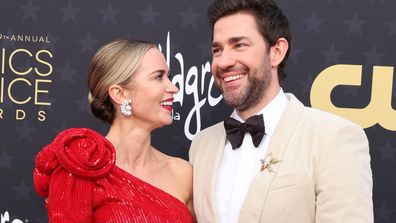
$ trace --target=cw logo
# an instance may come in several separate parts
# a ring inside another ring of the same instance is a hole
[[[310,96],[312,108],[313,107],[333,113],[334,113],[359,124],[364,128],[370,127],[378,123],[382,127],[391,131],[396,131],[396,112],[391,106],[392,97],[393,72],[394,68],[389,66],[374,66],[373,70],[372,89],[370,103],[364,108],[346,108],[336,107],[331,100],[331,93],[334,88],[339,85],[344,85],[361,86],[362,72],[362,65],[353,65],[339,64],[327,68],[320,73],[314,81],[311,90]]]

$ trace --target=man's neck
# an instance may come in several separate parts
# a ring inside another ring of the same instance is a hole
[[[279,86],[276,90],[272,90],[267,92],[261,100],[255,105],[249,108],[242,111],[240,111],[236,110],[237,114],[244,120],[246,120],[250,117],[257,114],[265,107],[278,95],[281,88]]]

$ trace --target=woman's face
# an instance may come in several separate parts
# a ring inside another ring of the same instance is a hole
[[[148,125],[151,128],[157,128],[162,126],[171,124],[173,119],[172,116],[172,111],[173,95],[178,92],[178,88],[174,85],[172,83],[169,78],[169,70],[163,55],[157,48],[151,48],[146,53],[143,58],[139,67],[128,85],[129,93],[129,97],[132,102],[132,118],[134,118],[136,122],[140,122],[144,125]]]

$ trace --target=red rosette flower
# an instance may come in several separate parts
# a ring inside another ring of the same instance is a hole
[[[48,145],[42,149],[37,155],[35,161],[36,165],[34,169],[33,176],[34,186],[37,193],[41,196],[48,196],[49,184],[51,177],[52,172],[59,166],[59,164],[55,155],[53,151],[51,150],[49,145]]]
[[[64,131],[57,136],[51,145],[60,164],[66,169],[75,175],[88,180],[104,177],[115,165],[115,150],[112,144],[100,134],[90,129],[80,128],[73,128]]]
[[[72,128],[64,131],[57,135],[53,142],[44,148],[36,157],[36,166],[34,172],[34,182],[37,193],[42,196],[47,196],[51,175],[58,168],[63,168],[77,177],[87,180],[93,180],[101,178],[107,175],[112,170],[115,165],[115,150],[112,144],[100,134],[93,130],[85,128]]]

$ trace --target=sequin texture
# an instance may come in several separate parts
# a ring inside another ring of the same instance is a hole
[[[55,138],[53,142],[40,151],[36,158],[36,165],[33,173],[35,189],[39,195],[46,197],[45,203],[48,210],[49,222],[56,223],[86,223],[90,222],[101,223],[123,223],[127,222],[136,223],[188,223],[193,222],[192,216],[187,207],[179,200],[166,192],[147,183],[119,168],[115,164],[115,150],[112,144],[100,134],[90,129],[82,128],[72,128],[62,132]]]

